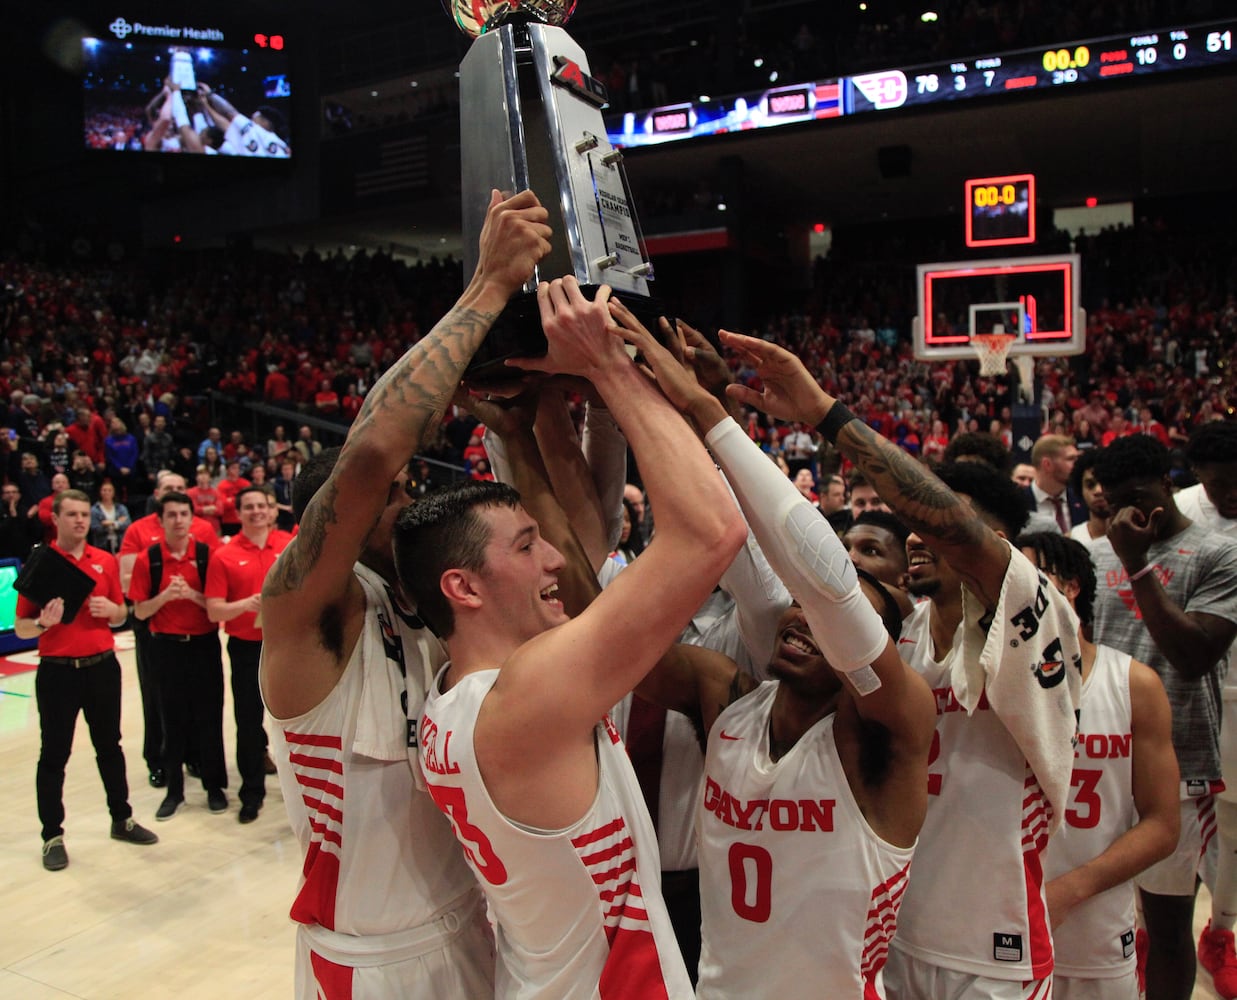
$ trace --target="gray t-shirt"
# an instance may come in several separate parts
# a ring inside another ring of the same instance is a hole
[[[1221,778],[1219,743],[1222,683],[1226,661],[1221,657],[1201,679],[1184,679],[1155,644],[1142,620],[1128,575],[1116,555],[1108,538],[1099,539],[1091,552],[1097,573],[1094,637],[1096,643],[1114,647],[1151,666],[1162,679],[1172,707],[1172,741],[1177,754],[1182,780],[1213,780]],[[1187,612],[1199,612],[1237,622],[1237,544],[1194,522],[1187,529],[1170,538],[1152,544],[1146,557],[1171,600]]]

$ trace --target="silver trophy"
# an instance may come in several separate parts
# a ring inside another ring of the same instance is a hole
[[[574,11],[576,0],[501,0],[497,2],[442,0],[457,26],[474,40],[460,68],[462,192],[465,279],[476,270],[489,192],[496,188],[508,195],[531,188],[549,212],[553,247],[521,294],[512,299],[469,368],[470,379],[493,377],[503,371],[503,358],[544,355],[546,347],[535,299],[536,282],[573,274],[588,293],[606,283],[655,334],[658,309],[648,290],[653,270],[645,251],[620,152],[609,144],[601,111],[608,104],[605,86],[590,75],[585,54],[562,27]]]

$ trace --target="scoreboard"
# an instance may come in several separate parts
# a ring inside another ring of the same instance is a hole
[[[786,83],[767,89],[721,98],[704,97],[667,107],[606,116],[608,140],[616,147],[646,146],[710,135],[720,135],[908,108],[927,107],[966,100],[1085,87],[1102,87],[1111,81],[1151,78],[1168,73],[1237,66],[1237,20],[1173,27],[1131,35],[1114,35],[1040,48],[1017,50],[832,79]]]

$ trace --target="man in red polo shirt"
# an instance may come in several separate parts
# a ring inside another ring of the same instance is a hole
[[[149,649],[149,623],[135,619],[133,623],[136,662],[143,707],[144,733],[143,757],[146,761],[151,785],[159,789],[167,785],[164,763],[164,729],[159,692],[159,677]],[[139,555],[165,536],[158,511],[134,520],[123,537],[118,555],[121,583],[124,593],[128,594],[134,565]],[[153,497],[156,502],[167,492],[185,493],[185,479],[178,473],[161,469],[157,474]],[[190,529],[194,538],[214,548],[220,542],[217,534],[206,519],[194,518]],[[196,748],[191,746],[187,751],[186,761],[196,770],[197,762]]]
[[[265,487],[251,486],[238,493],[236,502],[242,531],[215,553],[209,564],[205,592],[207,614],[212,622],[224,622],[230,662],[233,703],[237,735],[236,764],[241,777],[239,822],[246,823],[256,820],[265,795],[265,755],[267,739],[263,726],[264,709],[259,689],[258,672],[263,633],[255,620],[261,606],[260,592],[267,573],[292,536],[273,530],[272,506]]]
[[[236,501],[241,491],[249,487],[251,482],[240,475],[240,462],[234,459],[227,462],[225,477],[216,486],[219,516],[221,523],[220,534],[225,537],[232,536],[240,531],[240,521],[237,510]]]
[[[222,735],[223,691],[222,661],[217,626],[207,617],[204,590],[206,573],[199,569],[199,545],[206,554],[210,550],[191,536],[192,502],[183,492],[167,492],[158,500],[164,539],[137,556],[128,593],[137,619],[150,621],[149,650],[158,675],[164,728],[164,761],[167,793],[155,816],[160,822],[171,818],[184,800],[184,761],[186,747],[191,741],[198,751],[200,776],[211,812],[225,812],[227,777]],[[152,558],[156,555],[163,565],[152,584]]]
[[[122,624],[127,616],[116,561],[109,553],[88,544],[91,500],[81,491],[63,490],[55,499],[52,511],[57,535],[50,545],[96,581],[91,595],[70,622],[63,621],[64,601],[57,596],[41,607],[21,595],[17,600],[15,630],[19,638],[37,638],[40,660],[36,677],[36,698],[40,719],[41,747],[36,780],[37,807],[42,827],[44,868],[54,871],[67,867],[68,858],[63,842],[63,785],[79,709],[85,714],[112,820],[111,838],[141,845],[153,844],[159,839],[132,819],[123,753],[120,743],[121,671],[113,650],[112,626]]]

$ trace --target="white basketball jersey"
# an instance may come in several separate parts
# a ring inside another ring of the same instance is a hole
[[[490,799],[475,758],[472,734],[479,709],[498,677],[498,669],[468,674],[444,694],[440,688],[445,667],[427,697],[420,730],[421,764],[432,797],[451,820],[468,861],[485,891],[494,918],[499,959],[496,994],[500,998],[575,1000],[675,1000],[692,997],[692,989],[660,893],[660,864],[652,825],[626,751],[608,716],[595,729],[600,784],[593,805],[581,819],[564,830],[538,831],[514,823],[499,812]]]
[[[815,724],[784,757],[774,762],[769,752],[769,718],[778,683],[771,680],[724,709],[711,731],[706,755],[704,796],[698,814],[703,941],[697,997],[791,1000],[796,997],[865,1000],[882,997],[880,979],[906,884],[913,850],[884,843],[868,826],[851,792],[835,746],[833,714]]]
[[[394,614],[379,577],[360,566],[356,570],[367,596],[363,629],[348,664],[331,694],[310,712],[289,720],[273,720],[272,753],[292,766],[280,766],[278,774],[289,819],[304,854],[301,882],[290,914],[295,921],[353,935],[382,935],[422,925],[475,888],[472,874],[459,855],[450,827],[418,784],[414,748],[409,748],[409,723],[400,699],[408,699],[407,713],[419,712],[424,687],[422,658],[431,657],[431,666],[442,661],[438,643],[430,634],[424,643]],[[357,751],[359,722],[364,713],[383,720],[386,747],[405,748],[403,756],[378,759]],[[395,705],[366,705],[367,671],[372,690],[387,692]],[[406,684],[402,660],[408,658]]]
[[[938,718],[930,753],[928,812],[917,845],[914,874],[903,900],[894,947],[929,964],[994,979],[1030,981],[1044,978],[1053,971],[1052,941],[1044,896],[1041,854],[1048,840],[1049,806],[1039,784],[1011,735],[989,707],[985,694],[974,713],[968,717],[952,692],[948,662],[935,661],[930,626],[931,602],[922,602],[906,620],[897,647],[904,660],[926,680],[935,694]]]
[[[1106,646],[1097,646],[1094,666],[1082,689],[1080,724],[1069,802],[1061,829],[1050,839],[1045,860],[1045,874],[1048,881],[1094,859],[1134,825],[1136,818],[1132,786],[1132,713],[1129,682],[1131,656]],[[1055,933],[1055,973],[1060,976],[1084,978],[1118,978],[1134,970],[1135,902],[1133,883],[1125,882],[1089,899],[1075,908]]]

